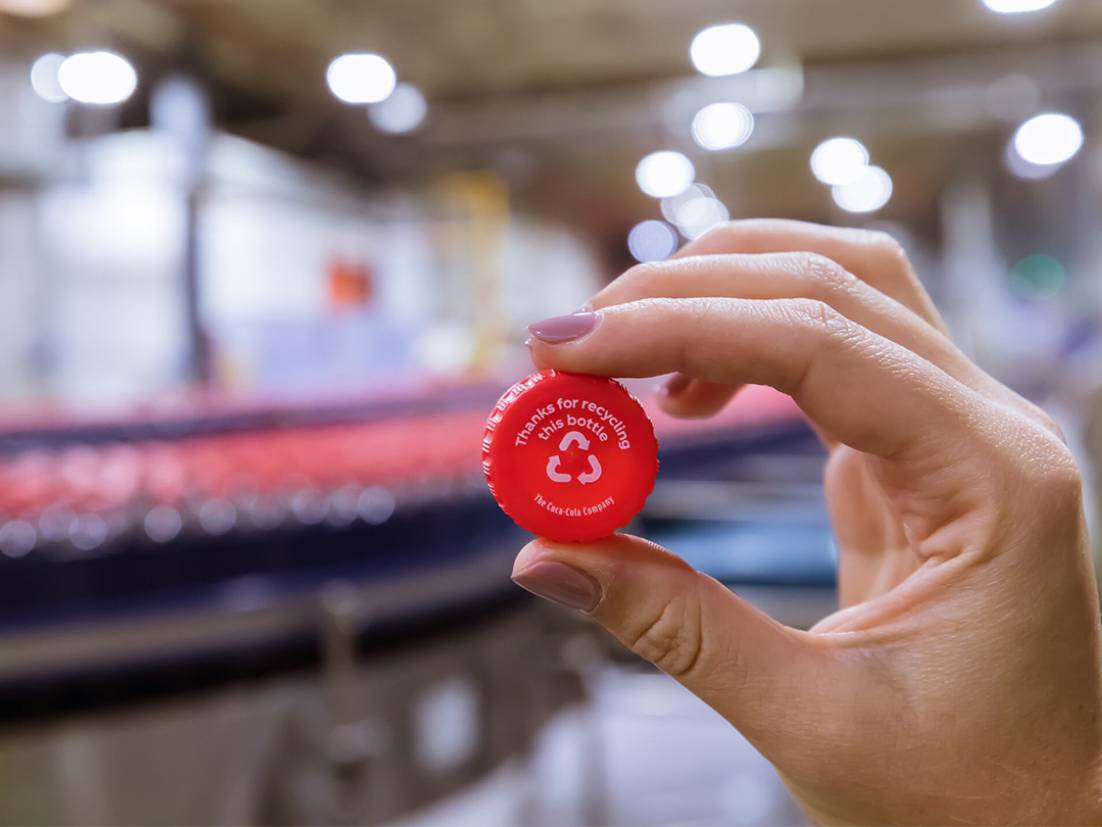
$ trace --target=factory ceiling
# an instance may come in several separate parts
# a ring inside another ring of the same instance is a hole
[[[926,212],[952,165],[995,157],[1016,104],[1023,110],[1043,105],[1077,105],[1088,120],[1097,104],[1102,69],[1102,1],[1063,0],[1039,15],[995,15],[977,0],[681,0],[675,3],[656,0],[74,0],[66,12],[39,19],[0,15],[0,43],[8,52],[110,46],[131,55],[147,78],[187,69],[210,88],[220,124],[240,134],[353,171],[374,182],[409,182],[454,168],[493,167],[565,204],[611,195],[594,214],[638,213],[641,197],[632,185],[632,168],[642,154],[665,145],[692,151],[715,190],[733,203],[733,210],[813,212],[830,206],[807,172],[808,147],[836,130],[859,131],[880,163],[893,164],[903,197],[893,206],[903,214]],[[386,136],[371,128],[362,110],[335,101],[325,86],[325,69],[332,57],[351,50],[386,54],[402,80],[421,88],[429,102],[429,119],[413,136]],[[728,78],[704,78],[694,72],[687,46],[700,28],[731,20],[744,21],[758,32],[763,50],[756,72]],[[753,100],[759,124],[753,140],[738,152],[707,154],[693,147],[687,126],[695,107],[712,100]],[[1012,99],[991,107],[992,89],[1007,77],[1027,80],[1024,87],[1003,84]],[[140,121],[140,98],[126,118]],[[975,150],[959,151],[962,135]]]

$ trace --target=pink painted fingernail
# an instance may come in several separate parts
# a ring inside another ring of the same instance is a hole
[[[667,397],[674,397],[679,395],[685,391],[691,383],[690,377],[680,373],[676,373],[666,380],[659,390],[660,394]]]
[[[513,575],[512,580],[519,586],[540,597],[576,610],[587,612],[592,611],[600,600],[601,590],[597,582],[587,574],[557,561],[549,560],[542,560]]]
[[[561,344],[577,340],[592,332],[595,328],[599,320],[599,314],[589,311],[580,311],[569,315],[554,317],[533,323],[527,328],[533,337],[546,344]]]

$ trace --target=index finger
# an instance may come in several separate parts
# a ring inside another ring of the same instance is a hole
[[[905,348],[862,327],[824,303],[803,299],[748,300],[742,298],[645,299],[598,310],[588,333],[572,340],[542,340],[535,328],[532,352],[537,365],[569,371],[611,376],[644,377],[679,371],[691,377],[725,385],[767,384],[791,395],[807,415],[828,434],[860,451],[891,458],[921,444],[923,456],[945,451],[945,434],[960,434],[972,420],[977,396],[941,370]]]

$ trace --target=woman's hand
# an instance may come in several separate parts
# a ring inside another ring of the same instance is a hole
[[[533,325],[532,355],[539,366],[611,376],[642,377],[676,372],[662,403],[672,413],[693,417],[715,412],[742,383],[768,384],[792,395],[827,444],[826,491],[838,544],[841,609],[806,633],[780,625],[662,548],[625,534],[584,546],[534,541],[518,556],[513,578],[528,590],[588,612],[627,646],[676,678],[730,721],[773,762],[812,818],[824,823],[1102,823],[1102,677],[1099,654],[1099,605],[1087,549],[1077,466],[1047,416],[978,369],[954,345],[898,245],[886,235],[782,221],[749,221],[727,224],[688,246],[676,260],[633,268],[594,298],[591,311]]]

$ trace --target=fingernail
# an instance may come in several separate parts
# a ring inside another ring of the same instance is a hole
[[[691,382],[690,377],[680,373],[676,373],[664,382],[659,389],[659,393],[664,396],[671,397],[676,396],[684,392],[689,386]]]
[[[599,584],[588,575],[571,567],[556,561],[544,560],[535,563],[512,577],[513,583],[540,597],[564,605],[570,608],[586,612],[592,611],[599,601],[601,592]]]
[[[569,315],[554,317],[533,323],[528,328],[529,332],[537,339],[548,344],[560,344],[576,340],[583,337],[594,330],[599,320],[599,315],[591,311],[580,311]]]

